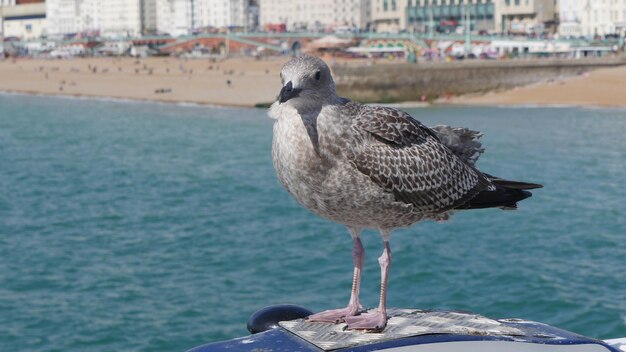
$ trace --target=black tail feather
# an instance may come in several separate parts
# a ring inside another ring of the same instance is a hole
[[[516,181],[507,180],[487,174],[484,174],[492,183],[500,185],[506,188],[525,190],[529,189],[533,189],[542,188],[544,185],[539,184]]]
[[[537,184],[506,180],[486,174],[485,174],[490,180],[495,187],[495,189],[489,190],[485,190],[479,193],[469,201],[456,209],[479,209],[495,207],[499,207],[505,209],[517,209],[517,202],[518,202],[532,196],[532,193],[526,190],[531,189],[541,188],[544,186]]]

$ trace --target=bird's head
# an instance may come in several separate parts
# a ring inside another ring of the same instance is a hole
[[[308,107],[312,108],[319,107],[333,99],[336,95],[334,82],[329,67],[319,58],[307,55],[303,55],[295,57],[290,60],[282,67],[280,75],[282,86],[277,102],[281,105],[285,104],[290,105],[299,110]]]

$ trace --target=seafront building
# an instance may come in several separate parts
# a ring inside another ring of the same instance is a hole
[[[302,0],[259,0],[259,18],[260,26],[267,29],[274,25],[284,24],[287,30],[294,31],[313,31],[320,32],[328,30],[351,31],[367,30],[371,17],[371,0],[320,0],[316,1]]]
[[[406,29],[407,27],[407,10],[409,6],[409,0],[372,0],[371,5],[371,30],[378,32],[382,32],[397,33]]]
[[[193,14],[194,8],[194,2],[187,0],[156,0],[156,32],[160,34],[167,34],[174,36],[189,35],[195,26]]]
[[[98,0],[46,0],[46,10],[48,18],[48,35],[55,37],[71,34],[81,33],[86,34],[97,34],[107,37],[119,37],[138,36],[144,33],[144,13],[144,4],[150,0],[109,0],[105,2]]]
[[[511,33],[515,34],[530,33],[556,32],[558,27],[558,11],[557,0],[495,0],[495,31],[502,33]]]
[[[250,0],[156,0],[156,29],[158,33],[167,34],[174,36],[187,35],[202,31],[211,28],[234,27],[240,27],[248,29],[250,22]]]
[[[0,36],[5,38],[10,37],[15,37],[23,39],[35,39],[47,34],[47,29],[46,10],[44,0],[0,0]]]
[[[372,0],[372,27],[379,32],[398,32],[404,30],[427,33],[446,33],[463,32],[469,27],[471,31],[482,31],[494,33],[522,33],[555,32],[558,24],[557,0]]]
[[[251,7],[258,11],[258,6],[250,6],[251,0],[106,0],[50,0],[39,0],[38,8],[42,18],[47,18],[46,22],[33,25],[32,34],[17,32],[11,28],[24,27],[23,23],[10,23],[9,34],[26,39],[35,38],[43,34],[54,37],[78,34],[91,35],[97,34],[106,37],[120,38],[152,34],[168,34],[173,36],[188,35],[200,29],[210,27],[240,27],[248,29],[250,25],[256,25],[256,20],[249,13]],[[20,0],[1,0],[3,11],[13,14],[24,5],[18,5]]]
[[[214,27],[218,28],[225,27],[248,27],[249,5],[249,1],[245,0],[197,0],[196,8],[194,14],[197,25],[196,28],[209,27]]]
[[[486,33],[522,34],[557,33],[565,37],[620,35],[626,34],[626,0],[358,0],[106,0],[0,0],[0,35],[28,40],[42,37],[59,38],[74,36],[101,36],[111,38],[123,38],[147,35],[166,35],[177,36],[219,31],[254,31],[260,29],[271,31],[351,32],[356,31],[373,31],[381,33],[397,33],[401,32],[462,34],[468,31]]]
[[[488,31],[490,32],[494,30],[495,4],[493,0],[460,0],[456,1],[438,0],[414,0],[408,2],[408,27],[411,31],[434,33],[435,31],[445,33],[465,31],[468,23],[471,31]]]
[[[0,0],[0,38],[2,38],[3,34],[3,14],[2,12],[4,7],[13,6],[15,5],[15,0]]]
[[[74,0],[48,0],[46,3],[46,12],[48,20],[48,34],[53,36],[58,34],[60,35],[68,33],[76,33],[82,31],[82,26],[80,12],[80,8],[81,2]]]
[[[623,34],[626,29],[626,0],[597,1],[585,0],[560,0],[560,21],[559,34],[566,36],[601,36],[609,34]]]
[[[153,35],[157,34],[157,0],[141,0],[141,6],[142,34],[147,35]]]
[[[105,2],[97,0],[91,0],[89,1],[98,3],[93,7],[98,9],[94,15],[99,15],[99,26],[102,35],[115,37],[120,36],[140,36],[142,33],[142,13],[141,0],[108,0]]]
[[[562,36],[572,36],[576,37],[582,35],[582,12],[583,6],[580,5],[584,2],[583,1],[577,0],[560,0],[559,7],[559,18],[560,22],[559,27],[559,34]]]

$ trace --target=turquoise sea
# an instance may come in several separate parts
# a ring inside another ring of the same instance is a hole
[[[298,205],[280,186],[273,171],[270,154],[272,122],[264,110],[220,108],[11,95],[0,95],[0,351],[182,351],[203,343],[245,335],[248,315],[267,305],[292,302],[318,311],[347,304],[352,274],[351,239],[342,226],[317,218]],[[393,307],[444,308],[471,311],[495,318],[514,317],[540,321],[597,338],[626,337],[626,110],[567,108],[490,108],[437,107],[408,110],[426,125],[445,124],[464,126],[483,131],[486,150],[478,165],[482,170],[499,176],[545,184],[516,211],[480,210],[459,213],[448,223],[427,222],[396,232],[392,239],[393,260],[390,279],[389,305]],[[363,234],[367,253],[361,301],[370,307],[377,304],[379,277],[378,257],[382,249],[377,232]]]

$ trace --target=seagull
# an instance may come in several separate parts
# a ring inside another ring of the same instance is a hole
[[[406,113],[390,107],[364,105],[338,96],[329,67],[319,58],[307,55],[291,58],[282,68],[280,74],[282,85],[278,98],[269,108],[268,115],[275,120],[273,127],[272,158],[278,178],[287,191],[301,204],[316,215],[345,225],[354,242],[352,254],[354,266],[351,294],[347,307],[320,312],[309,316],[308,321],[319,322],[346,323],[348,329],[380,332],[385,328],[387,321],[387,287],[391,256],[390,240],[393,229],[407,227],[423,220],[447,220],[454,210],[489,208],[515,209],[520,201],[532,195],[526,190],[543,187],[538,184],[505,180],[479,171],[474,164],[483,151],[479,141],[480,133],[469,129],[444,126],[427,127]],[[365,257],[365,253],[360,237],[362,229],[375,229],[380,232],[383,242],[383,253],[378,259],[381,270],[381,282],[378,308],[363,312],[359,299],[360,283]]]

